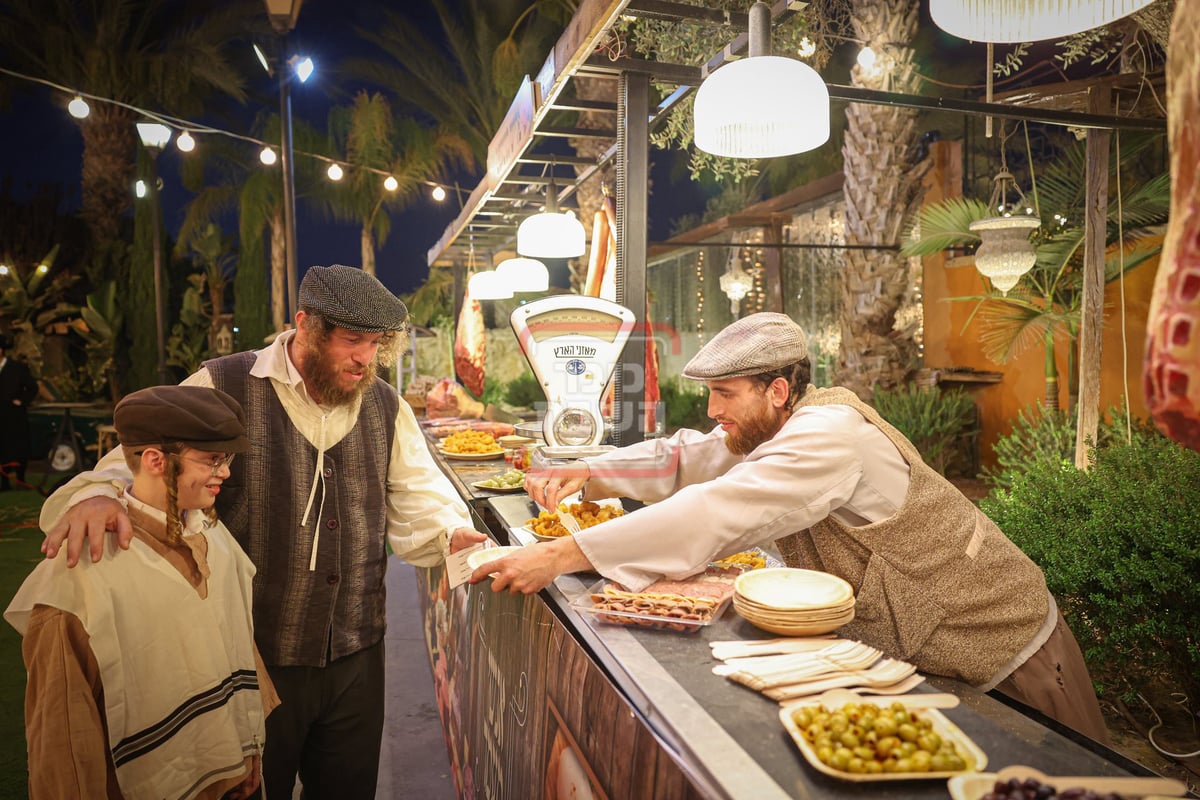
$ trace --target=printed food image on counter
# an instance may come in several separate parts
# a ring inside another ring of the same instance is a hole
[[[594,773],[581,751],[576,741],[564,724],[553,702],[547,699],[546,728],[546,739],[548,746],[546,753],[543,793],[544,800],[608,800],[608,796],[599,785]]]

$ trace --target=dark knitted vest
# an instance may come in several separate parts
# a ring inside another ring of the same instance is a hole
[[[910,483],[903,505],[891,518],[861,527],[849,527],[829,517],[809,529],[777,541],[789,566],[821,570],[843,577],[855,588],[856,597],[855,620],[841,629],[842,634],[880,648],[888,655],[909,661],[925,672],[958,678],[974,685],[985,685],[1037,635],[1048,614],[1048,594],[1042,572],[973,503],[925,462],[908,440],[851,392],[843,388],[821,389],[809,387],[799,406],[838,404],[852,406],[891,440],[910,467]]]
[[[317,449],[292,424],[270,381],[249,376],[256,354],[240,353],[204,363],[217,387],[236,398],[245,410],[251,450],[237,458],[217,500],[217,513],[258,569],[253,585],[255,640],[267,664],[320,666],[378,643],[385,632],[386,480],[399,398],[391,387],[380,379],[364,392],[356,424],[342,440],[325,450],[323,491],[319,483],[306,526],[301,523],[315,471]],[[309,561],[317,525],[320,529],[316,568],[310,572]]]

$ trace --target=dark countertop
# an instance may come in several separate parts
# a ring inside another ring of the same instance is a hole
[[[564,575],[540,594],[554,612],[569,627],[657,735],[676,753],[705,796],[757,799],[790,797],[948,798],[949,794],[944,778],[855,783],[826,777],[808,765],[779,720],[777,702],[715,674],[709,641],[772,638],[729,610],[697,633],[679,633],[606,624],[570,605],[600,577],[594,574]],[[918,691],[948,691],[960,696],[962,705],[942,712],[988,755],[987,772],[1016,764],[1030,766],[1052,775],[1146,775],[1151,773],[1117,753],[1046,720],[1044,724],[973,688],[946,678],[930,678]],[[467,485],[505,468],[502,459],[495,464],[447,463],[435,454],[455,484],[492,525],[492,535],[502,544],[521,544],[511,531],[537,512],[528,495],[490,496]]]

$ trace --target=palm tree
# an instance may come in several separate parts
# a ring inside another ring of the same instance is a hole
[[[96,285],[124,252],[112,250],[119,236],[120,219],[130,210],[135,158],[135,112],[129,105],[158,109],[183,116],[201,112],[204,100],[215,92],[244,101],[243,79],[228,59],[231,47],[246,31],[265,24],[261,10],[248,4],[213,3],[200,14],[181,16],[176,5],[160,0],[107,0],[88,4],[69,0],[8,0],[0,10],[0,51],[10,65],[51,81],[124,104],[92,102],[90,115],[80,123],[84,144],[82,175],[83,216],[91,232],[93,255],[88,277]]]
[[[377,30],[358,29],[358,36],[380,48],[385,57],[351,59],[347,69],[386,89],[397,102],[427,118],[437,126],[461,137],[468,145],[478,165],[485,163],[489,142],[500,125],[524,75],[536,73],[549,48],[578,4],[570,0],[464,0],[462,8],[451,8],[445,0],[430,0],[443,36],[431,37],[428,31],[397,11],[384,11],[385,23]]]
[[[445,166],[468,163],[472,155],[468,145],[456,135],[443,130],[430,130],[409,117],[395,118],[387,100],[380,94],[361,91],[350,106],[335,108],[331,113],[329,126],[339,150],[344,149],[347,159],[353,166],[345,180],[326,189],[317,200],[324,203],[328,213],[336,219],[352,222],[361,227],[361,267],[368,273],[375,274],[376,247],[384,243],[390,231],[390,211],[397,211],[417,197],[425,184]],[[395,189],[384,186],[385,175],[395,180]]]
[[[840,310],[841,345],[834,380],[869,401],[874,386],[894,387],[914,366],[917,349],[914,341],[893,335],[894,322],[910,280],[907,260],[898,251],[853,249],[857,245],[884,247],[899,244],[904,222],[916,209],[922,196],[921,182],[930,162],[910,163],[910,155],[918,139],[917,111],[897,107],[851,103],[846,110],[847,123],[842,150],[846,207],[845,239],[847,244]],[[920,5],[914,0],[851,0],[851,21],[857,39],[873,50],[877,62],[870,68],[858,62],[851,71],[852,86],[917,95],[921,80],[913,68],[914,50],[910,45],[917,33]]]
[[[1068,341],[1069,378],[1074,379],[1074,344],[1079,331],[1082,288],[1086,150],[1078,143],[1047,164],[1036,184],[1035,201],[1041,210],[1053,211],[1065,222],[1048,224],[1043,217],[1041,233],[1035,234],[1036,263],[1007,295],[991,288],[986,295],[953,298],[977,303],[971,319],[979,318],[985,355],[1003,365],[1040,341],[1045,348],[1045,393],[1042,404],[1049,408],[1059,408],[1059,377],[1056,354],[1057,341]],[[923,208],[916,217],[921,237],[908,240],[901,251],[906,255],[927,256],[949,248],[978,245],[979,235],[969,230],[970,223],[994,215],[986,203],[971,198],[953,198]],[[1154,233],[1154,226],[1165,224],[1169,211],[1169,176],[1163,173],[1144,181],[1119,203],[1108,203],[1106,243],[1110,248],[1124,239],[1132,242]],[[1106,258],[1105,283],[1156,256],[1162,246],[1143,243],[1123,254],[1117,249]],[[1153,143],[1153,139],[1142,139],[1123,147],[1122,162],[1128,162]],[[1109,163],[1110,175],[1116,175],[1117,163],[1115,152]]]

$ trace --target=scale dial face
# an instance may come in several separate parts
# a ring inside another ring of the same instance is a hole
[[[604,311],[580,308],[563,308],[552,310],[529,316],[525,323],[534,342],[539,344],[549,339],[562,336],[578,336],[595,338],[610,344],[614,342],[621,329],[623,320]]]

